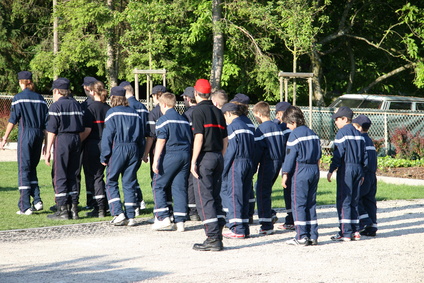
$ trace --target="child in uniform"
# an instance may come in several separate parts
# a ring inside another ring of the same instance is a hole
[[[294,238],[285,243],[292,245],[316,245],[318,242],[318,227],[316,209],[316,201],[317,187],[319,179],[319,161],[321,157],[320,139],[314,132],[305,125],[305,121],[303,113],[298,107],[290,106],[285,111],[282,118],[287,123],[287,127],[292,131],[287,142],[286,154],[284,163],[282,167],[282,186],[286,189],[289,178],[291,181],[292,188],[291,193],[291,198],[296,234]]]
[[[353,115],[352,109],[344,106],[339,108],[337,112],[331,116],[339,130],[336,135],[334,143],[335,147],[333,152],[333,156],[329,171],[327,175],[327,179],[330,183],[332,174],[337,169],[337,198],[336,203],[340,227],[340,232],[330,238],[334,241],[348,241],[352,240],[356,241],[360,240],[358,210],[359,192],[361,183],[363,182],[363,168],[368,166],[367,155],[365,147],[365,140],[359,131],[351,124]]]
[[[377,163],[377,154],[376,149],[371,139],[368,134],[368,131],[372,123],[368,117],[364,115],[360,115],[352,120],[353,125],[360,131],[365,140],[367,155],[368,153],[368,168],[364,168],[364,181],[360,188],[360,195],[358,207],[359,217],[359,224],[360,234],[366,236],[376,236],[377,226],[377,208],[376,201],[377,181],[376,177]]]

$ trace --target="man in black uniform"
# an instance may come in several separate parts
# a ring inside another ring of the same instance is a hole
[[[223,153],[225,152],[227,144],[227,134],[225,118],[220,110],[214,106],[209,99],[211,88],[209,81],[203,79],[199,79],[194,86],[194,96],[198,104],[193,111],[193,131],[194,137],[192,161],[191,162],[191,172],[194,177],[193,181],[197,208],[200,217],[203,223],[207,239],[201,244],[195,244],[192,249],[203,251],[219,251],[223,249],[222,238],[222,230],[225,224],[225,214],[222,209],[222,205],[220,196],[221,182],[221,177],[223,169]]]

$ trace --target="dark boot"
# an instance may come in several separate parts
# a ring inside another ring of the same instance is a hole
[[[55,220],[70,220],[67,208],[67,206],[57,206],[60,208],[53,214],[47,215],[47,218]]]
[[[76,204],[72,204],[71,210],[72,218],[72,219],[77,220],[79,219],[78,212],[78,205]]]
[[[98,213],[98,217],[100,218],[104,218],[106,215],[106,210],[101,208],[99,208]]]
[[[203,251],[219,251],[223,250],[224,247],[223,246],[222,240],[218,239],[210,238],[209,237],[202,243],[204,244],[194,244],[193,248],[194,250]]]
[[[87,212],[86,215],[88,217],[99,217],[99,211],[98,207],[95,207],[91,212]]]

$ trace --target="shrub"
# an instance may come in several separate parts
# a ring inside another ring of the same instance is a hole
[[[391,138],[391,142],[395,148],[397,158],[402,158],[415,160],[416,159],[420,159],[424,157],[424,139],[419,131],[414,135],[404,127],[395,130]]]
[[[374,145],[376,149],[377,154],[381,152],[380,151],[385,147],[385,141],[383,137],[382,139],[374,140],[373,141]]]

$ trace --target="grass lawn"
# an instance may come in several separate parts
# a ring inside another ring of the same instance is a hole
[[[17,203],[19,199],[19,192],[17,188],[17,162],[0,162],[0,214],[2,219],[0,223],[0,230],[22,229],[27,228],[52,226],[77,223],[96,222],[100,220],[97,218],[89,218],[85,216],[85,210],[79,213],[81,219],[64,221],[47,219],[46,215],[51,214],[49,208],[54,204],[54,193],[51,182],[51,168],[46,166],[42,160],[38,167],[38,173],[41,196],[44,203],[44,211],[36,212],[31,216],[17,215],[16,212],[18,210]],[[379,182],[378,187],[377,200],[410,199],[415,199],[424,198],[424,188],[417,186],[395,185]],[[143,214],[138,217],[152,217],[153,203],[152,194],[150,184],[150,177],[148,164],[143,163],[138,173],[139,181],[147,207]],[[318,205],[325,205],[334,204],[336,196],[335,191],[336,181],[329,183],[325,179],[321,179],[319,183],[317,201]],[[281,186],[281,181],[279,178],[273,188],[273,207],[278,208],[284,207],[283,190]],[[86,205],[84,180],[82,183],[82,193],[80,197],[80,208]],[[108,217],[103,220],[110,220],[112,217]]]

